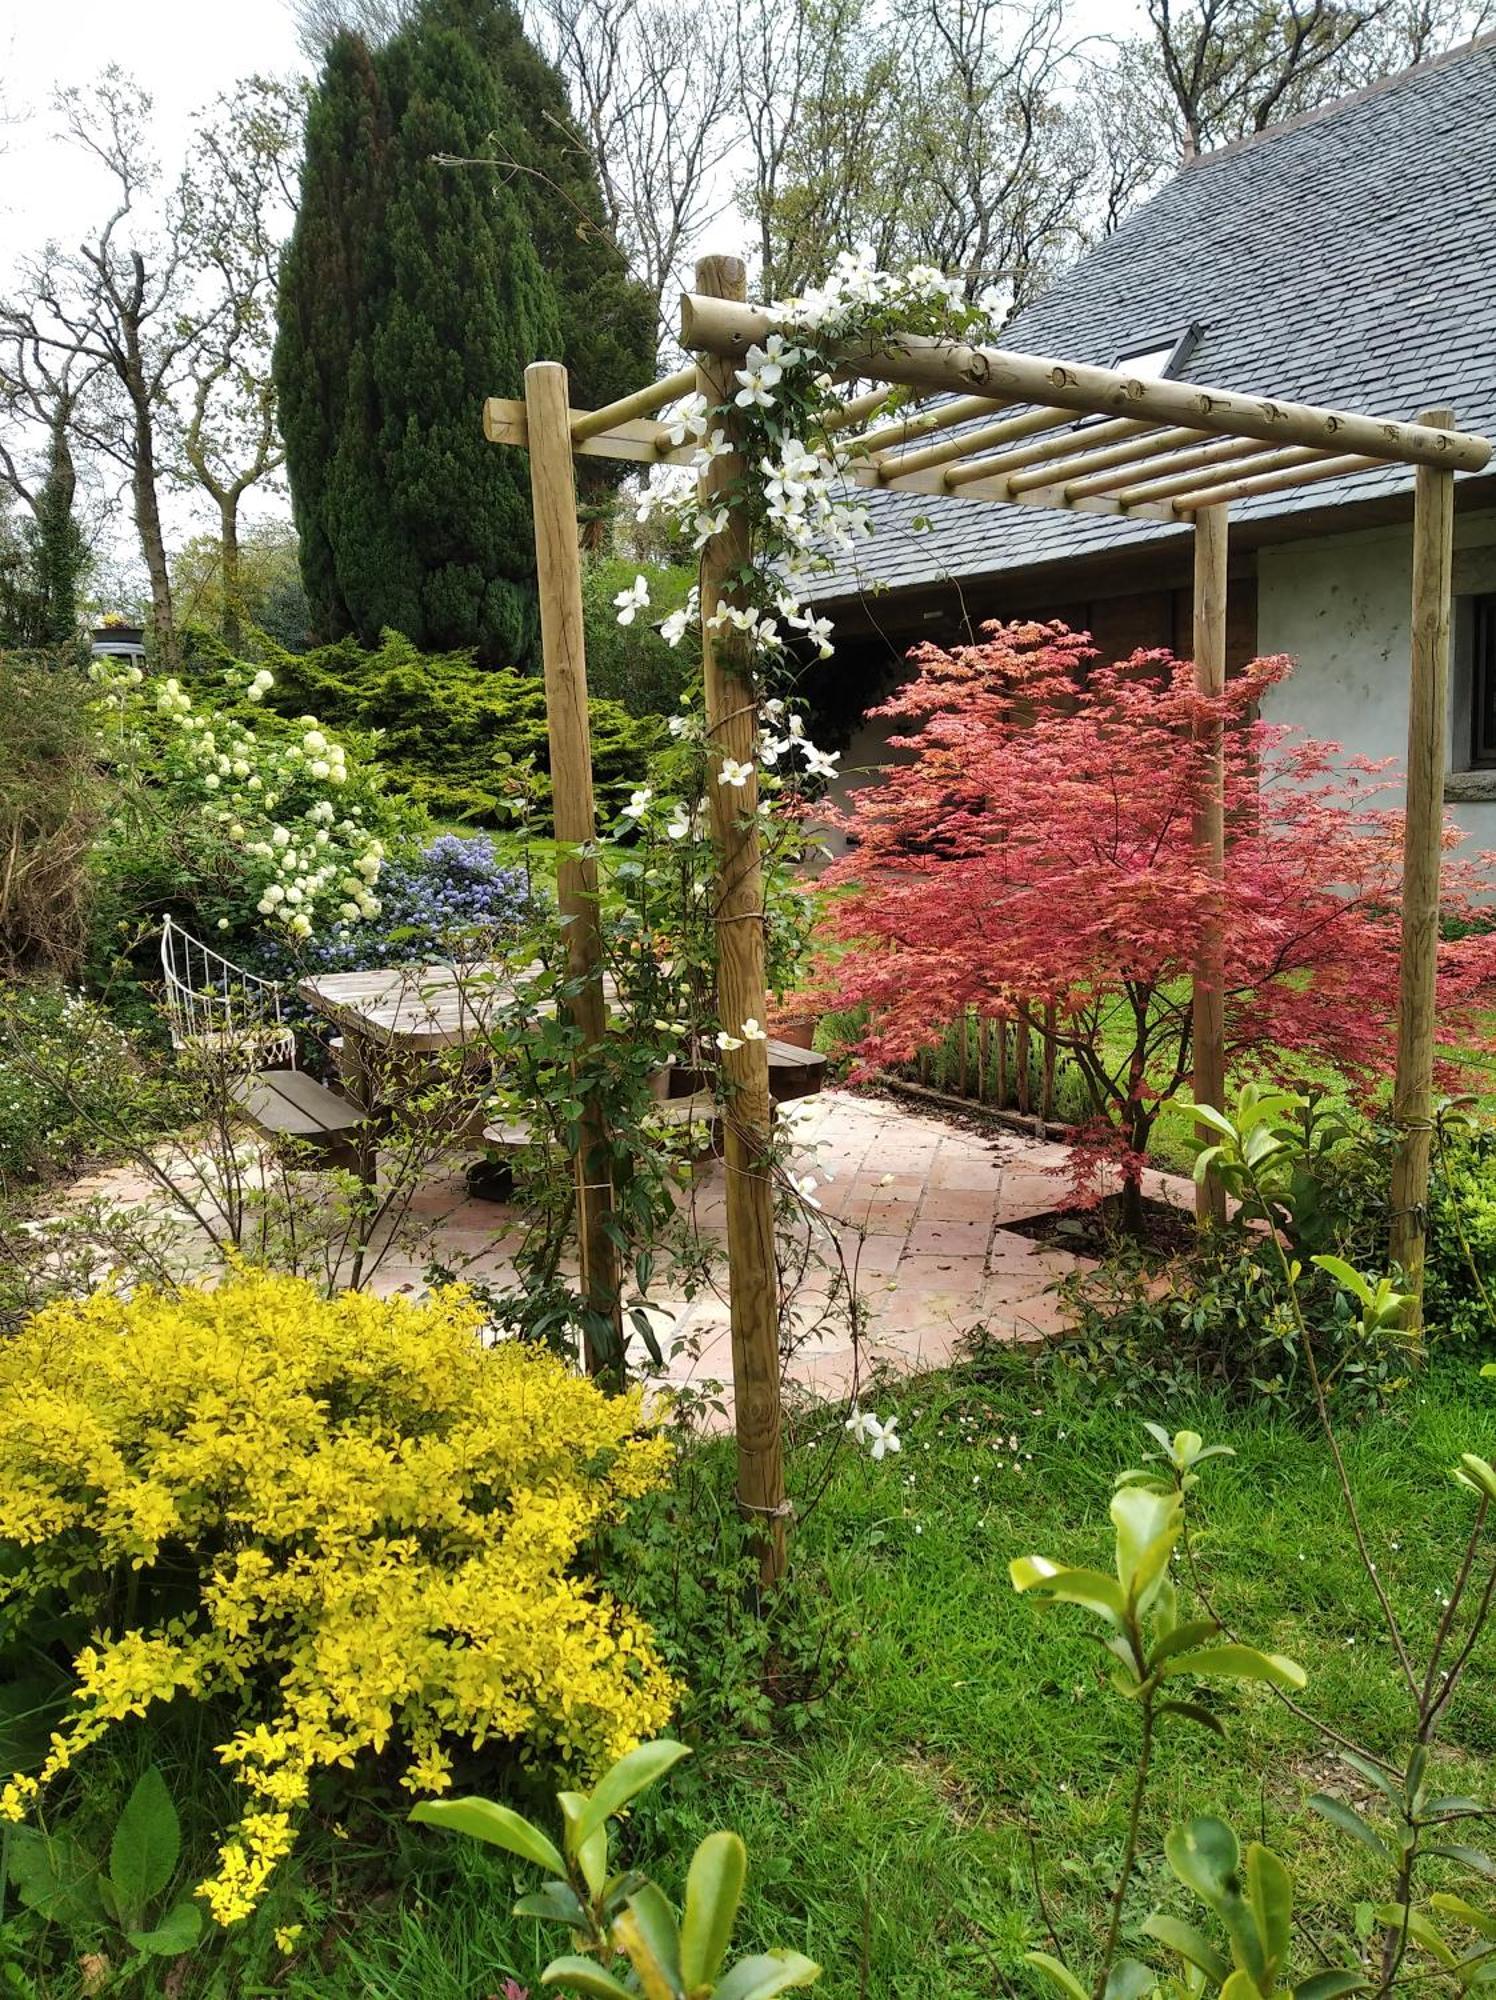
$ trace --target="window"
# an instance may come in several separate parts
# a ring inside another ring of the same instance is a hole
[[[1113,370],[1150,380],[1174,379],[1182,376],[1205,330],[1203,322],[1192,322],[1181,332],[1171,332],[1130,344],[1117,353],[1110,364]],[[1107,420],[1100,415],[1087,415],[1076,422],[1078,429]]]
[[[1148,379],[1174,378],[1182,375],[1204,329],[1200,322],[1192,322],[1183,332],[1124,348],[1111,363],[1113,369]]]
[[[1496,593],[1469,598],[1466,602],[1466,618],[1469,703],[1470,716],[1469,769],[1496,769]]]

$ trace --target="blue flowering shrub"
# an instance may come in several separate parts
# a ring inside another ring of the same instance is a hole
[[[269,938],[258,958],[264,970],[278,974],[349,971],[453,959],[475,960],[489,956],[512,940],[538,908],[524,872],[502,863],[489,836],[443,834],[410,859],[386,861],[379,879],[378,915],[355,922],[340,921],[290,949]]]

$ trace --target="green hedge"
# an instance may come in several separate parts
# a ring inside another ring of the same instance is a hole
[[[378,732],[377,761],[390,787],[419,802],[441,822],[508,825],[502,801],[507,773],[530,758],[542,774],[548,767],[544,690],[539,677],[514,671],[476,668],[467,652],[425,656],[398,633],[387,632],[378,651],[366,653],[352,638],[301,654],[290,654],[261,637],[255,658],[276,676],[265,705],[291,718],[310,713],[338,733]],[[659,715],[634,716],[613,700],[590,703],[594,764],[600,808],[605,818],[643,780],[648,760],[669,738]],[[194,671],[221,683],[230,662],[217,642],[201,637],[193,647]]]

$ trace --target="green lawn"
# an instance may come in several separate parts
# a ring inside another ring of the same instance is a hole
[[[1116,1412],[1101,1392],[1046,1386],[1023,1359],[1004,1358],[880,1395],[879,1411],[898,1410],[906,1448],[878,1466],[840,1446],[838,1432],[802,1435],[791,1457],[792,1483],[804,1493],[839,1455],[825,1496],[799,1537],[797,1585],[851,1634],[845,1669],[815,1712],[794,1712],[768,1740],[716,1729],[631,1829],[632,1855],[678,1891],[685,1853],[713,1825],[737,1826],[753,1856],[744,1940],[795,1945],[823,1961],[825,2000],[972,2000],[1031,1985],[1019,1954],[1045,1942],[1030,1875],[1036,1866],[1064,1949],[1084,1964],[1119,1852],[1134,1718],[1112,1694],[1082,1612],[1041,1613],[1010,1590],[1007,1558],[1031,1551],[1109,1565],[1105,1512],[1113,1474],[1147,1446],[1136,1418]],[[1375,1748],[1396,1746],[1400,1712],[1368,1585],[1349,1556],[1327,1453],[1319,1439],[1280,1416],[1190,1400],[1154,1414],[1232,1445],[1237,1456],[1206,1471],[1199,1544],[1220,1611],[1253,1641],[1295,1655],[1309,1672],[1311,1702]],[[508,1917],[516,1876],[503,1860],[437,1836],[402,1835],[398,1893],[382,1900],[332,1888],[334,1952],[294,1959],[278,1992],[445,2000],[497,1994],[506,1975],[531,1983],[548,1954],[534,1926]],[[1292,1855],[1301,1901],[1322,1937],[1342,1933],[1355,1898],[1380,1892],[1373,1863],[1304,1811],[1304,1796],[1333,1773],[1310,1731],[1265,1693],[1250,1689],[1212,1696],[1230,1743],[1185,1727],[1164,1745],[1133,1921],[1157,1900],[1185,1907],[1158,1857],[1159,1834],[1175,1817],[1212,1809]],[[1414,1647],[1427,1640],[1470,1507],[1445,1470],[1463,1448],[1496,1454],[1496,1393],[1477,1383],[1472,1364],[1442,1363],[1390,1411],[1348,1434],[1347,1453],[1383,1574],[1403,1605]],[[1481,1790],[1472,1761],[1496,1748],[1496,1682],[1488,1650],[1473,1666],[1450,1736],[1451,1790]],[[727,1452],[713,1447],[708,1468],[720,1496],[729,1468]]]

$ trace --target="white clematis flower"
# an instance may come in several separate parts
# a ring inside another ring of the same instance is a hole
[[[625,626],[633,622],[638,611],[648,607],[650,601],[647,581],[642,574],[637,574],[633,584],[615,595],[613,602],[618,609],[617,623]]]

